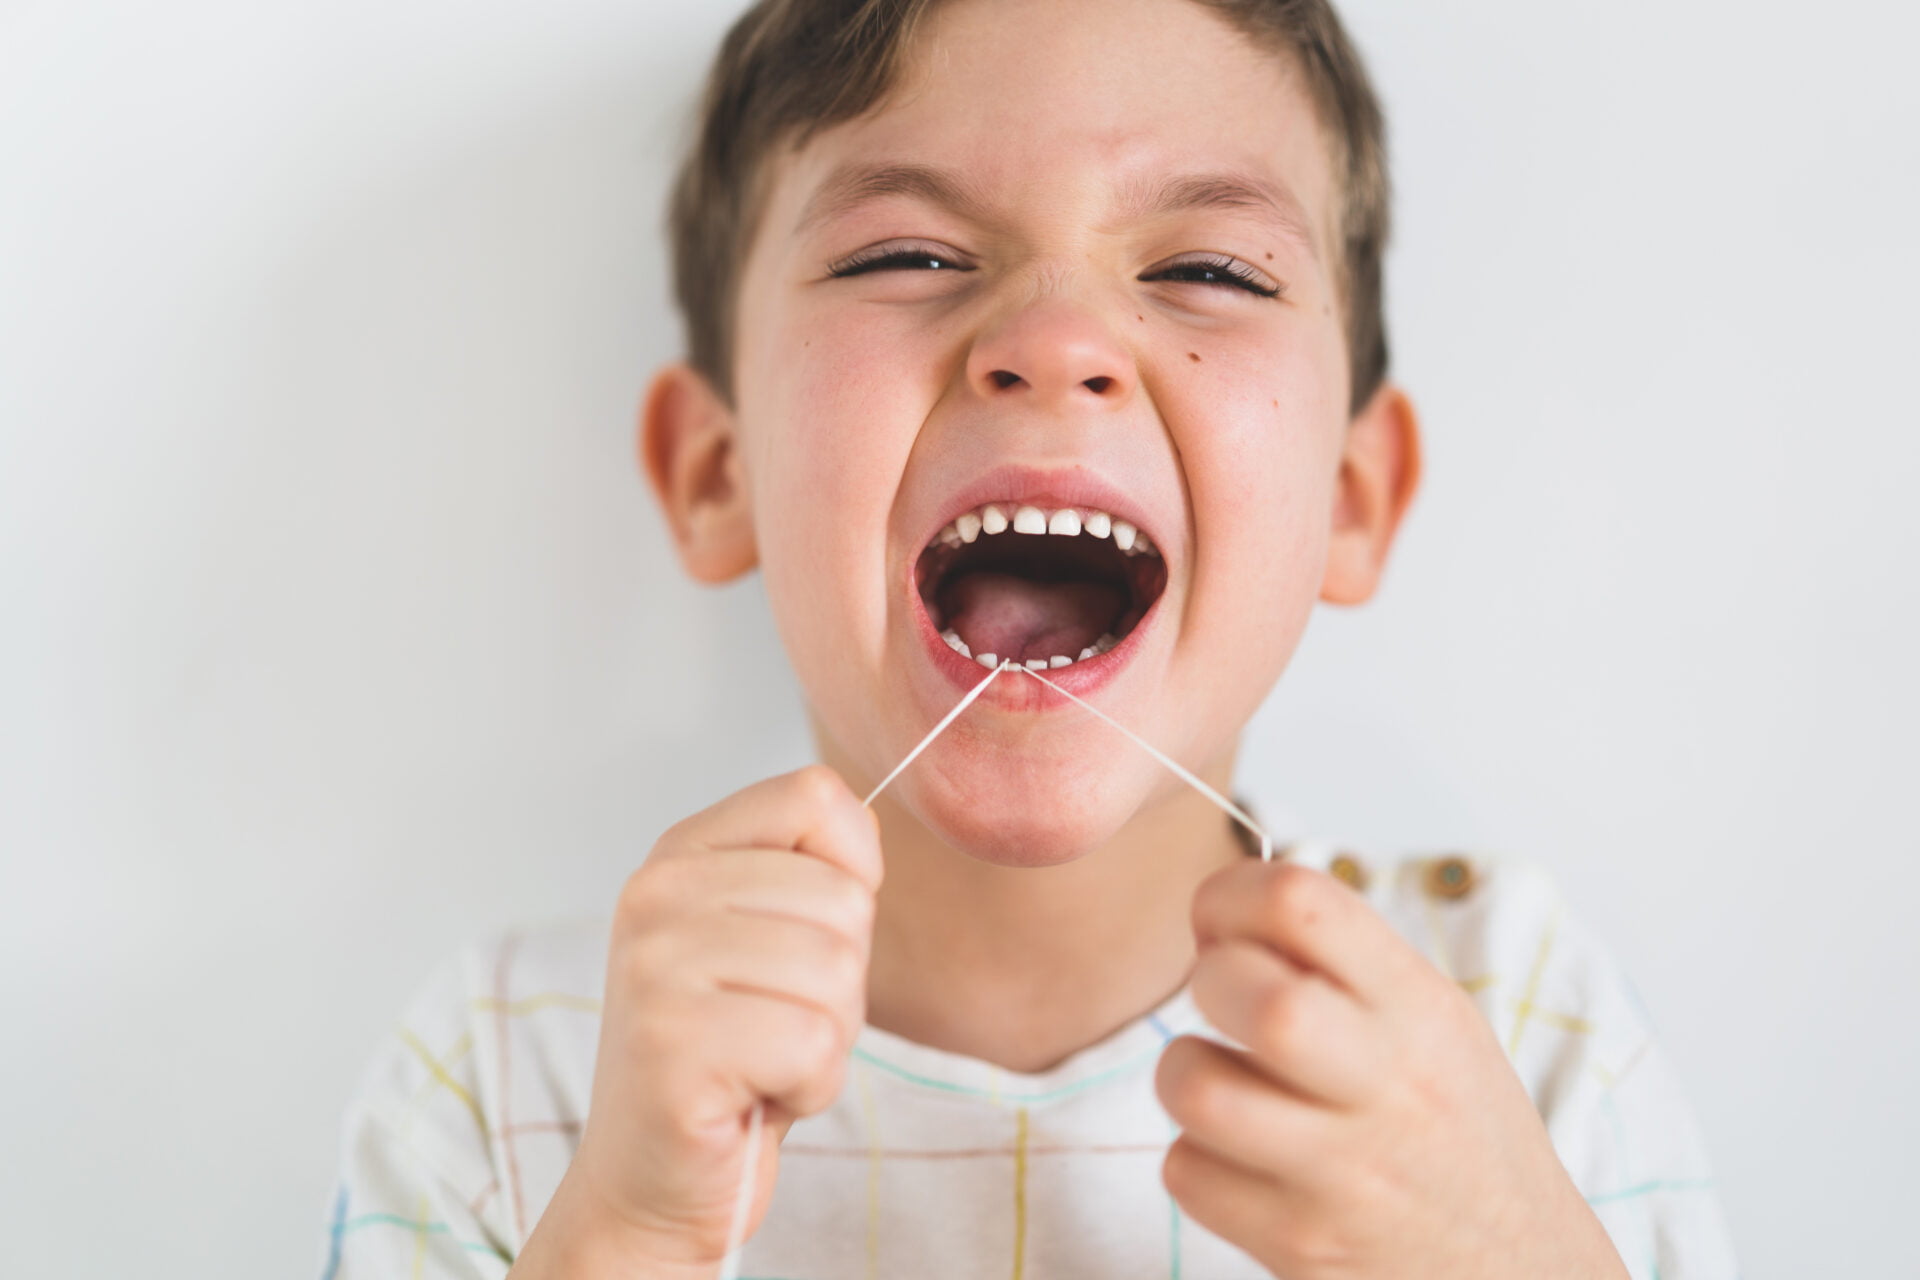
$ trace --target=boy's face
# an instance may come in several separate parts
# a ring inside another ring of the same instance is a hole
[[[1417,470],[1411,413],[1392,389],[1349,425],[1349,366],[1338,289],[1337,189],[1324,132],[1292,65],[1189,0],[951,0],[933,13],[887,102],[776,160],[738,295],[734,409],[704,405],[719,448],[663,469],[692,475],[678,501],[708,508],[678,530],[731,528],[758,564],[827,757],[856,783],[876,781],[987,672],[941,637],[950,630],[978,656],[1077,659],[1045,673],[1207,777],[1225,778],[1238,733],[1288,662],[1316,599],[1360,600],[1369,593]],[[893,787],[928,827],[976,857],[1015,866],[1057,863],[1093,848],[1179,783],[1109,729],[1029,678],[1008,672]],[[1011,521],[1022,507],[1075,513],[1081,533],[973,532],[989,504]],[[1123,519],[1145,535],[1127,554],[1113,531]],[[974,538],[945,546],[946,528]]]

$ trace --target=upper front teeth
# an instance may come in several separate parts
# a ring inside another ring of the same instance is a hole
[[[1146,535],[1131,523],[1101,511],[1064,508],[1048,512],[1034,505],[992,504],[962,514],[935,535],[935,541],[951,547],[974,543],[983,533],[992,537],[1010,529],[1016,533],[1030,535],[1078,536],[1084,534],[1103,539],[1110,536],[1118,549],[1130,555],[1159,554]]]

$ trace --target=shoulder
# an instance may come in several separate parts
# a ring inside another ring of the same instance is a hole
[[[400,1169],[413,1167],[467,1201],[501,1240],[522,1238],[544,1182],[556,1181],[570,1157],[589,1098],[598,1035],[608,922],[602,919],[556,922],[505,931],[473,942],[442,958],[402,1001],[387,1033],[375,1044],[347,1110],[347,1168],[363,1170],[363,1181],[395,1183]]]
[[[554,922],[502,931],[469,944],[443,957],[402,999],[389,1033],[378,1044],[361,1082],[361,1098],[372,1101],[417,1098],[451,1082],[482,1085],[487,1066],[497,1066],[499,1038],[485,1033],[504,1024],[516,1035],[550,1036],[554,1021],[532,1017],[551,1008],[598,1015],[603,978],[607,925],[605,920]]]
[[[1736,1266],[1701,1131],[1677,1071],[1662,1049],[1653,1019],[1612,947],[1591,928],[1542,862],[1521,855],[1483,850],[1455,850],[1385,855],[1325,844],[1316,863],[1357,891],[1445,976],[1457,982],[1480,1009],[1539,1111],[1563,1163],[1621,1248],[1636,1276],[1732,1276]]]
[[[1551,871],[1538,859],[1496,850],[1448,850],[1380,855],[1334,848],[1326,868],[1358,890],[1443,975],[1456,981],[1479,1007],[1546,1115],[1574,1089],[1572,1074],[1600,1082],[1614,1078],[1652,1041],[1653,1022],[1627,973],[1612,950],[1566,898]]]
[[[1441,972],[1474,996],[1506,1039],[1525,1038],[1529,1024],[1551,1004],[1563,1010],[1549,1019],[1564,1028],[1587,1025],[1601,1008],[1624,1022],[1643,1027],[1647,1020],[1643,1006],[1611,951],[1571,907],[1549,869],[1537,859],[1488,849],[1381,853],[1330,844],[1319,861],[1324,869],[1356,890]]]

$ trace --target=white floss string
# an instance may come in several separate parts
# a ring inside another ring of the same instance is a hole
[[[862,802],[866,808],[1005,671],[1017,671],[1039,681],[1114,728],[1258,838],[1261,860],[1272,861],[1272,839],[1248,814],[1192,772],[1095,707],[1034,670],[1009,659],[992,669],[886,776]],[[747,1143],[726,1254],[717,1280],[738,1280],[739,1255],[754,1184],[763,1124],[763,1102],[756,1100],[750,1119]]]

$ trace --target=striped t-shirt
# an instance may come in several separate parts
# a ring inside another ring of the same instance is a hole
[[[1251,1257],[1185,1216],[1159,1180],[1163,1157],[1177,1131],[1154,1093],[1155,1064],[1166,1040],[1188,1031],[1226,1039],[1207,1025],[1185,986],[1150,1012],[1042,1073],[1019,1073],[867,1026],[857,1038],[842,1094],[827,1111],[795,1121],[782,1145],[777,1183],[765,1219],[740,1253],[742,1280],[981,1280],[1117,1280],[1138,1277],[1245,1280],[1269,1276]],[[609,924],[600,922],[520,931],[468,949],[439,968],[375,1055],[347,1112],[339,1181],[322,1239],[322,1277],[504,1277],[571,1160],[591,1095]],[[1557,1151],[1637,1280],[1735,1280],[1737,1267],[1695,1120],[1633,988],[1602,943],[1582,929],[1538,865],[1508,856],[1403,856],[1381,861],[1299,840],[1288,857],[1342,875],[1438,968],[1468,990],[1492,1024],[1545,1121]]]

